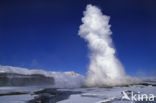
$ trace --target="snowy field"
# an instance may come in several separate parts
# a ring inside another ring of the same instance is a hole
[[[128,92],[133,91],[134,93],[145,94],[151,94],[156,95],[156,87],[151,85],[147,86],[143,85],[134,85],[132,86],[126,87],[122,87],[104,88],[85,88],[67,89],[57,89],[56,93],[61,91],[61,94],[66,93],[63,98],[62,100],[62,97],[56,97],[57,99],[57,101],[54,100],[55,98],[52,93],[54,93],[50,91],[54,89],[49,89],[47,93],[47,91],[42,92],[39,94],[35,94],[36,91],[40,91],[45,87],[0,87],[0,103],[26,103],[31,100],[38,97],[42,97],[44,93],[44,99],[46,95],[46,99],[47,98],[46,102],[41,101],[44,103],[156,103],[156,101],[150,102],[136,102],[122,99],[122,93],[123,91]],[[40,99],[38,100],[43,100],[41,99]],[[47,86],[46,88],[48,88]],[[32,103],[31,101],[30,103]],[[36,103],[35,101],[34,103]],[[61,100],[58,100],[59,99]]]
[[[47,88],[45,87],[31,86],[27,87],[0,87],[0,103],[25,103],[30,100],[34,98],[36,95],[33,95],[33,92],[41,90],[44,88]]]
[[[142,84],[138,85],[132,85],[119,87],[101,88],[81,88],[83,83],[84,77],[79,74],[72,72],[62,72],[64,73],[58,72],[51,72],[40,70],[29,70],[25,68],[21,68],[6,66],[0,66],[0,73],[14,73],[27,75],[36,74],[41,74],[47,77],[53,76],[55,80],[55,85],[51,86],[28,86],[22,87],[4,86],[0,86],[0,103],[156,103],[156,98],[155,100],[156,92],[156,79],[154,78],[146,78],[142,79]],[[142,100],[141,102],[134,100],[131,99],[132,95],[132,92],[134,96],[135,94],[136,99],[141,98],[140,96],[145,94],[149,98],[151,94],[154,96],[154,100],[151,102],[145,101],[145,97],[143,98],[144,102]],[[128,99],[123,98],[124,94],[127,94]],[[62,88],[67,88],[65,89]]]
[[[20,68],[8,66],[0,66],[0,73],[14,73],[27,75],[36,74],[41,74],[47,77],[54,77],[55,81],[55,85],[51,86],[33,86],[17,87],[9,86],[11,87],[6,86],[0,87],[0,103],[156,103],[155,97],[156,95],[156,79],[154,78],[146,78],[142,79],[142,84],[138,85],[132,85],[119,87],[101,88],[81,88],[83,83],[84,77],[79,74],[72,72],[62,72],[64,73],[58,72],[51,72],[40,70],[29,70],[25,68]],[[145,94],[149,98],[151,94],[154,96],[154,101],[150,102],[145,101],[145,97],[143,98],[144,102],[141,101],[141,102],[134,100],[131,99],[132,95],[132,92],[134,96],[135,94],[136,99],[141,98],[140,96]],[[124,94],[127,94],[128,99],[123,98]],[[62,88],[67,88],[65,89]]]

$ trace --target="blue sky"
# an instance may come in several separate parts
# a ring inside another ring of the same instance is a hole
[[[97,6],[101,9],[103,13],[111,17],[110,22],[112,26],[111,29],[113,33],[112,38],[117,51],[117,56],[125,67],[127,73],[131,75],[141,75],[138,73],[144,73],[150,75],[155,75],[156,67],[156,5],[156,0],[75,0],[20,0],[1,0],[0,3],[0,65],[6,65],[22,67],[31,68],[39,68],[47,70],[60,71],[74,71],[84,75],[86,73],[88,64],[89,64],[87,44],[84,40],[77,35],[82,16],[84,11],[87,4],[92,4]]]

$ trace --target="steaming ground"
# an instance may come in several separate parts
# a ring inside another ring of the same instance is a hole
[[[84,10],[84,16],[82,19],[83,24],[80,26],[79,35],[88,43],[88,47],[90,51],[90,63],[88,73],[85,81],[85,85],[89,87],[96,87],[115,86],[124,85],[137,83],[140,81],[138,80],[130,77],[126,75],[124,69],[122,65],[118,59],[115,55],[116,50],[115,49],[112,44],[111,34],[112,34],[109,23],[110,17],[106,15],[103,15],[100,9],[95,6],[91,5],[87,5],[86,10],[85,12]]]

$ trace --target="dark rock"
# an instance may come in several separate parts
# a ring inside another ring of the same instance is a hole
[[[47,77],[43,75],[38,74],[26,75],[21,74],[9,73],[0,73],[0,86],[30,86],[45,85],[53,85],[54,83],[54,78],[52,77]]]

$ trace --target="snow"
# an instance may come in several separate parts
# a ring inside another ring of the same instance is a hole
[[[5,96],[1,96],[0,99],[0,103],[26,103],[26,101],[28,101],[34,98],[35,95],[26,94],[24,95],[17,95]]]
[[[56,72],[41,70],[34,69],[30,70],[26,68],[17,67],[7,66],[1,66],[0,64],[0,73],[14,73],[28,75],[35,74],[39,74],[43,75],[47,77],[53,77],[55,81],[55,83],[54,87],[59,88],[77,88],[82,86],[84,78],[83,76],[79,74],[72,71],[66,72]]]
[[[69,99],[68,100],[64,100],[57,103],[95,103],[97,101],[102,100],[98,98],[86,97],[81,97],[81,95],[71,95]]]
[[[4,94],[12,92],[20,92],[22,93],[25,92],[23,93],[27,92],[32,93],[32,92],[41,90],[45,88],[51,88],[48,86],[28,86],[24,87],[0,87],[0,94]]]
[[[72,95],[66,100],[64,100],[57,103],[110,103],[108,102],[115,103],[132,103],[132,101],[128,101],[122,100],[122,96],[123,96],[121,92],[124,91],[132,91],[137,93],[140,92],[138,93],[149,94],[154,94],[156,97],[156,87],[154,86],[147,86],[139,85],[136,85],[127,87],[122,87],[106,88],[86,88],[71,90],[74,91],[81,91],[82,93],[80,94]]]
[[[103,88],[78,88],[81,87],[84,79],[84,77],[74,72],[56,72],[40,70],[30,70],[26,68],[15,67],[9,66],[0,66],[0,73],[13,73],[29,75],[34,74],[41,74],[48,77],[54,77],[55,81],[55,85],[52,87],[31,86],[23,87],[0,87],[0,94],[5,94],[13,92],[27,93],[28,94],[14,95],[10,95],[0,96],[0,103],[24,103],[34,98],[36,95],[33,94],[34,91],[38,91],[43,89],[46,88],[51,88],[56,87],[54,88],[59,88],[58,91],[77,91],[80,93],[76,94],[71,94],[68,99],[63,100],[56,103],[109,103],[107,102],[116,103],[131,103],[131,101],[127,101],[121,100],[123,95],[122,94],[123,91],[133,91],[134,93],[153,94],[156,96],[156,87],[151,85],[148,86],[144,85],[134,85],[125,87],[121,87]],[[154,77],[153,79],[143,80],[147,83],[156,84],[156,80]]]
[[[0,94],[5,94],[7,95],[2,96],[0,96],[0,103],[27,103],[25,102],[31,100],[37,95],[32,95],[33,92],[41,90],[46,87],[33,86],[29,86],[27,87],[0,87]],[[15,95],[9,95],[6,94],[12,93],[14,92],[24,93],[28,93],[27,94]]]
[[[154,86],[148,86],[138,85],[134,85],[132,86],[126,87],[122,87],[104,88],[82,88],[64,89],[58,89],[58,91],[78,91],[81,93],[77,94],[73,94],[67,99],[57,102],[58,103],[109,103],[107,102],[116,103],[131,103],[131,101],[125,101],[121,99],[122,97],[121,91],[133,91],[137,93],[138,92],[148,94],[154,94],[156,97],[156,87]],[[35,96],[36,95],[32,95],[34,91],[38,91],[44,88],[45,87],[0,87],[0,94],[4,93],[15,92],[31,92],[27,94],[18,95],[0,96],[0,99],[1,103],[6,103],[7,100],[7,103],[24,103],[29,100],[33,99]]]

